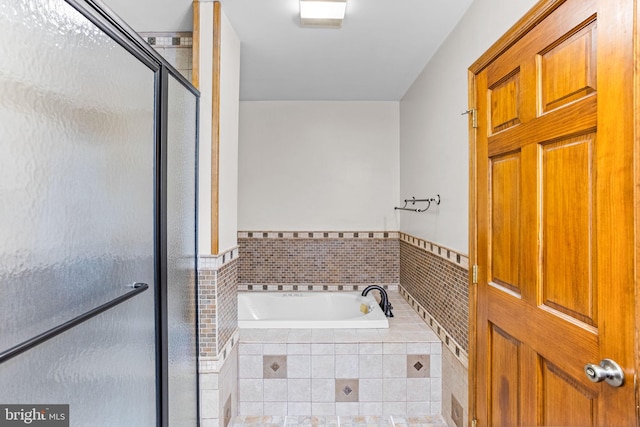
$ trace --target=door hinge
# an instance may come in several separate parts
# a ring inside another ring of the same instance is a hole
[[[478,128],[477,115],[477,109],[473,108],[468,110],[461,114],[464,115],[470,114],[471,115],[472,123],[472,127],[474,128]]]
[[[478,282],[478,265],[475,265],[475,263],[472,267],[472,282],[473,284],[477,284]]]
[[[471,427],[477,427],[477,419],[473,419],[471,422]]]

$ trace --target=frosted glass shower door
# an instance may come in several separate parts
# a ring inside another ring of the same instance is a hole
[[[157,421],[155,316],[156,240],[154,195],[156,70],[144,63],[63,0],[14,0],[0,3],[0,353],[59,324],[130,291],[134,281],[151,285],[146,291],[72,329],[0,364],[0,404],[70,404],[70,426],[155,426]]]
[[[169,425],[185,427],[197,425],[197,389],[196,282],[196,131],[197,96],[172,76],[168,74],[167,160],[167,294]]]

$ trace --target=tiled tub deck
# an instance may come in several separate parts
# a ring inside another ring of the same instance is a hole
[[[442,343],[436,335],[397,292],[391,291],[389,296],[394,308],[389,329],[241,329],[239,344],[239,418],[256,420],[258,416],[275,416],[291,420],[312,416],[322,419],[352,420],[365,416],[377,416],[379,420],[406,419],[430,419],[439,419],[442,405]]]

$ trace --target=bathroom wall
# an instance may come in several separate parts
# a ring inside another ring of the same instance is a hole
[[[218,177],[212,177],[212,130],[213,44],[214,2],[210,0],[199,0],[197,14],[199,34],[198,45],[199,75],[199,88],[201,92],[200,115],[199,201],[199,272],[200,406],[201,427],[226,426],[232,416],[237,413],[237,293],[238,286],[237,207],[238,121],[240,41],[222,9],[220,19],[220,71],[219,160]],[[212,226],[212,189],[218,187],[218,250],[213,253],[211,236]]]
[[[376,284],[389,289],[396,289],[399,281],[399,245],[398,232],[239,232],[239,243],[241,256],[239,260],[238,275],[239,290],[311,290],[354,291],[364,289],[367,285]]]
[[[231,416],[237,413],[237,345],[238,341],[237,318],[237,272],[238,248],[219,255],[199,255],[198,305],[199,313],[199,326],[200,418],[202,427],[211,427],[226,426]]]
[[[400,293],[434,331],[443,343],[443,368],[447,367],[448,376],[443,375],[442,388],[442,414],[451,426],[458,425],[467,425],[468,406],[467,387],[468,351],[468,257],[442,246],[400,232]]]
[[[223,10],[221,18],[221,25],[220,92],[220,129],[219,176],[218,241],[219,253],[232,249],[237,246],[238,216],[238,145],[239,123],[240,48],[240,41]]]
[[[202,254],[211,253],[211,234],[212,186],[217,186],[219,191],[218,208],[218,255],[237,246],[238,190],[238,136],[239,92],[240,42],[223,9],[221,15],[220,101],[219,154],[219,164],[218,179],[212,178],[211,161],[212,121],[212,97],[213,7],[214,2],[199,0],[200,13],[199,66],[199,88],[201,92],[200,119],[199,208],[199,247]],[[204,18],[211,15],[211,19]]]
[[[439,193],[443,200],[437,210],[423,214],[403,213],[401,220],[401,231],[426,240],[432,241],[462,253],[468,253],[468,118],[460,114],[468,109],[468,67],[524,14],[535,4],[536,0],[475,0],[461,20],[409,89],[400,102],[400,195],[404,198],[414,195],[418,197]]]
[[[467,353],[469,349],[468,344],[468,257],[423,240],[401,233],[399,257],[401,262],[400,275],[400,283],[413,299],[423,307],[424,311],[433,317],[439,325],[430,324],[443,339],[459,358],[461,352]]]
[[[398,203],[399,121],[398,102],[245,101],[240,106],[238,228],[242,231],[397,231],[399,225],[393,207]]]
[[[463,325],[468,325],[467,266],[455,264],[454,260],[442,260],[435,256],[453,252],[464,258],[468,253],[468,116],[460,114],[468,109],[468,67],[537,2],[533,0],[514,1],[506,0],[475,0],[461,20],[404,96],[400,103],[400,194],[402,198],[430,196],[435,193],[441,194],[442,202],[438,208],[422,214],[403,212],[400,220],[401,242],[401,286],[425,309],[438,325],[443,338],[458,345],[443,345],[443,415],[450,426],[468,425],[468,367],[465,362],[466,345],[462,337],[468,335],[468,330],[457,330]],[[438,253],[431,250],[432,246],[443,248]],[[463,357],[456,356],[456,349]]]

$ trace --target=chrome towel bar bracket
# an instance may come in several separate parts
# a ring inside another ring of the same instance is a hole
[[[418,199],[414,197],[410,199],[405,199],[403,207],[394,207],[394,210],[400,210],[417,212],[419,213],[427,211],[431,207],[431,203],[436,203],[434,204],[439,205],[441,201],[439,193],[438,195],[437,193],[436,198]],[[406,207],[411,202],[411,206],[415,206],[417,202],[418,203],[427,203],[426,207]]]

